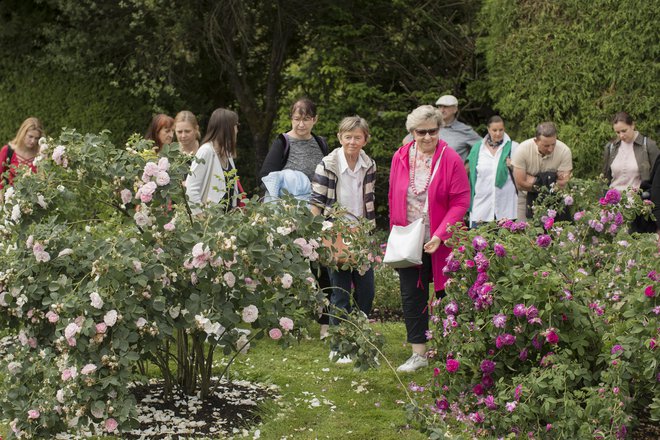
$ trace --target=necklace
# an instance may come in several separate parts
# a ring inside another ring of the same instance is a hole
[[[411,189],[414,195],[418,195],[422,194],[427,190],[430,183],[431,175],[430,168],[430,162],[432,161],[432,157],[424,160],[424,163],[427,169],[427,176],[423,188],[418,190],[415,184],[415,180],[417,164],[417,153],[418,151],[416,145],[414,145],[415,152],[412,166],[410,166],[410,174],[409,176]]]

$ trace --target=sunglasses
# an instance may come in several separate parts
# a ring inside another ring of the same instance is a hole
[[[417,136],[424,137],[427,135],[434,136],[438,133],[439,129],[440,128],[436,128],[432,129],[421,129],[423,130],[416,129],[414,130]]]

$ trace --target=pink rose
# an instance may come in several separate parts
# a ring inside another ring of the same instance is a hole
[[[132,192],[128,189],[124,188],[126,189],[121,190],[120,195],[121,199],[123,204],[127,204],[131,201],[133,197]]]
[[[33,410],[28,410],[28,419],[36,419],[40,417],[40,413],[38,410],[32,409]]]
[[[293,330],[294,326],[293,320],[290,320],[292,319],[286,317],[282,317],[279,321],[280,326],[281,326],[284,330],[289,331]]]
[[[235,275],[231,272],[226,272],[223,277],[223,278],[225,282],[229,288],[233,288],[233,287],[235,284],[236,279]]]
[[[244,322],[248,323],[252,323],[256,321],[258,317],[259,312],[257,307],[253,305],[248,305],[250,306],[245,307],[242,312],[242,318]]]
[[[559,338],[557,334],[554,330],[549,330],[546,335],[546,341],[551,344],[556,344],[559,340]]]
[[[168,170],[170,166],[169,161],[167,157],[164,157],[160,158],[158,163],[157,166],[160,171],[166,171]]]
[[[97,370],[97,366],[93,364],[86,364],[81,370],[81,374],[86,375],[92,374],[93,373]]]
[[[107,330],[107,325],[103,322],[96,324],[95,328],[97,334],[105,334]]]
[[[175,224],[172,222],[168,222],[162,227],[167,231],[174,231],[175,229]]]
[[[53,311],[50,311],[46,313],[46,317],[50,323],[57,323],[59,319],[59,315]]]
[[[282,286],[286,289],[290,288],[292,284],[293,280],[292,276],[289,274],[287,273],[283,275],[281,281],[282,282]]]
[[[109,327],[112,327],[116,323],[118,318],[118,314],[116,310],[112,310],[108,311],[105,315],[103,319],[105,324]]]
[[[164,171],[160,171],[156,176],[156,184],[159,186],[164,186],[170,183],[170,177],[168,173]]]
[[[277,328],[273,328],[269,331],[269,335],[271,339],[275,340],[279,340],[282,336],[283,335],[281,330]]]
[[[106,420],[105,421],[104,426],[106,431],[110,433],[117,431],[118,423],[114,418],[110,418]]]
[[[655,296],[655,291],[652,285],[650,285],[646,287],[644,291],[645,296],[650,298]]]
[[[446,368],[447,372],[452,373],[456,372],[459,368],[460,367],[460,363],[458,360],[454,359],[448,359],[446,362]]]

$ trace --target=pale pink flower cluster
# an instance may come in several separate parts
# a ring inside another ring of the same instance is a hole
[[[80,373],[83,375],[88,375],[92,374],[97,370],[97,366],[93,364],[87,364],[81,369]]]
[[[141,179],[144,184],[138,190],[136,197],[145,203],[150,201],[157,186],[164,186],[170,183],[170,177],[167,171],[168,171],[170,166],[169,161],[165,156],[159,160],[157,164],[153,162],[146,162]]]
[[[200,242],[195,245],[192,250],[192,259],[189,259],[184,262],[184,267],[187,269],[199,268],[200,269],[206,267],[212,257],[212,254],[209,247]]]
[[[57,164],[63,166],[65,169],[68,165],[68,160],[65,154],[66,150],[65,146],[59,145],[53,150],[52,157],[53,161]]]
[[[73,366],[63,370],[61,374],[61,380],[63,381],[67,381],[73,379],[75,379],[78,375],[77,367]]]
[[[32,248],[33,253],[37,262],[47,262],[51,259],[49,253],[44,250],[44,246],[40,243],[39,242],[35,242]]]
[[[81,328],[76,322],[72,322],[65,327],[64,334],[65,338],[70,346],[74,346],[76,345],[76,341],[75,337],[80,333],[81,329]]]
[[[294,244],[300,247],[303,256],[310,259],[310,261],[316,261],[319,256],[316,250],[319,246],[319,244],[316,240],[312,239],[308,241],[301,237],[294,240]]]

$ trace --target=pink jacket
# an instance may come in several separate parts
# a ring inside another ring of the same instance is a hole
[[[432,165],[433,170],[443,148],[445,148],[439,168],[429,186],[429,211],[430,227],[433,236],[439,237],[443,242],[432,256],[432,271],[435,291],[442,290],[447,279],[443,272],[447,257],[452,250],[443,243],[452,236],[447,230],[448,226],[462,221],[470,205],[470,186],[467,174],[462,160],[459,155],[442,140],[439,140],[438,147],[433,158]],[[399,148],[393,157],[391,166],[389,188],[390,229],[393,225],[407,225],[407,192],[409,184],[410,169],[409,164],[409,152],[412,142]]]

